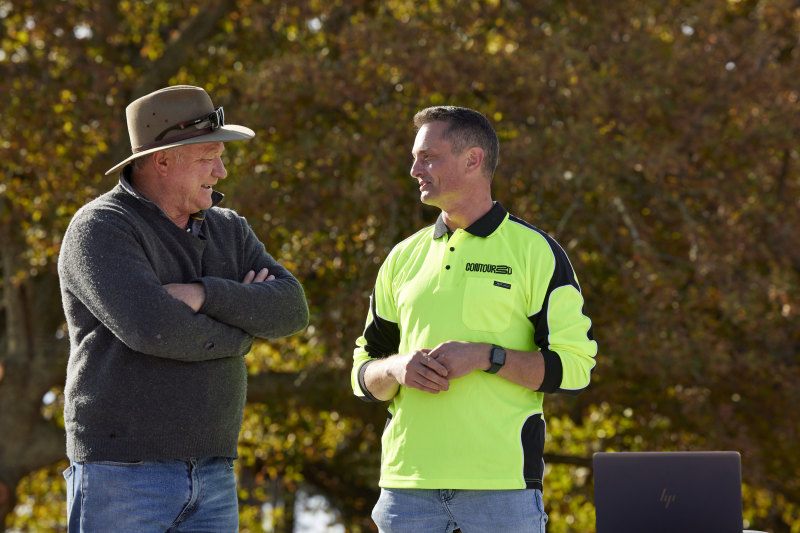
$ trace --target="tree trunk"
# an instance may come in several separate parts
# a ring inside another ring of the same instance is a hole
[[[29,278],[25,264],[21,264],[21,247],[16,239],[10,224],[5,224],[0,238],[0,263],[2,270],[2,321],[0,333],[0,402],[4,409],[0,410],[0,532],[5,529],[6,518],[16,504],[16,486],[27,473],[54,463],[64,457],[64,432],[52,422],[44,419],[41,413],[42,398],[49,389],[63,383],[68,346],[65,340],[59,340],[56,335],[63,322],[57,275],[50,272]]]

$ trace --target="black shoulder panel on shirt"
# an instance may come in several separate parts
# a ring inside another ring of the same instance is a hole
[[[370,300],[370,304],[372,320],[367,325],[364,332],[364,336],[367,342],[365,348],[369,356],[375,358],[383,358],[397,353],[400,342],[400,332],[398,324],[382,318],[377,312],[373,290]]]

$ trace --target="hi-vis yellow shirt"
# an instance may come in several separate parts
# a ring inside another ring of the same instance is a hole
[[[450,340],[496,344],[512,350],[541,350],[545,363],[545,379],[539,391],[534,391],[480,370],[451,381],[449,390],[434,394],[402,386],[389,405],[390,418],[382,436],[381,488],[494,489],[542,488],[545,429],[542,407],[544,393],[578,394],[588,386],[597,351],[589,318],[583,314],[583,296],[566,252],[548,235],[510,214],[496,201],[490,211],[466,230],[458,229],[450,235],[442,218],[395,246],[378,272],[364,333],[356,342],[351,380],[355,395],[367,401],[377,401],[364,386],[363,371],[371,360],[428,348]]]

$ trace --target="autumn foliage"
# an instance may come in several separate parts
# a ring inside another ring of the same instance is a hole
[[[776,532],[800,532],[800,421],[795,410],[800,403],[800,88],[800,7],[791,0],[689,0],[486,2],[375,0],[304,1],[200,0],[93,2],[86,0],[0,0],[0,272],[3,278],[0,335],[0,524],[23,532],[64,529],[64,440],[59,403],[68,352],[55,267],[61,237],[73,211],[117,182],[103,172],[130,153],[123,108],[136,97],[169,84],[201,84],[225,110],[226,120],[255,129],[256,139],[226,146],[225,205],[246,216],[271,253],[295,273],[306,289],[313,315],[307,331],[280,342],[258,344],[247,358],[252,373],[240,449],[239,471],[242,531],[292,530],[299,494],[323,494],[348,531],[370,531],[369,511],[375,500],[383,406],[362,404],[349,393],[349,369],[354,339],[360,334],[377,268],[394,243],[435,220],[436,212],[420,205],[409,173],[413,112],[432,104],[455,104],[479,109],[493,122],[502,140],[493,196],[512,212],[552,234],[565,246],[579,277],[600,349],[591,387],[579,397],[547,399],[549,469],[544,490],[552,533],[594,530],[591,454],[603,450],[739,450],[742,455],[746,526]]]

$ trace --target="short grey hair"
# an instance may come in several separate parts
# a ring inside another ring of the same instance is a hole
[[[141,171],[145,166],[148,160],[147,156],[142,156],[131,161],[131,164],[134,171]]]
[[[134,159],[131,163],[134,171],[139,171],[143,170],[153,153]],[[163,151],[169,151],[173,153],[175,158],[178,162],[182,161],[183,155],[183,151],[179,149],[185,145],[174,146],[174,147],[167,148]]]

